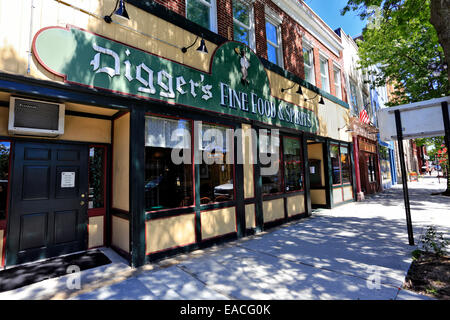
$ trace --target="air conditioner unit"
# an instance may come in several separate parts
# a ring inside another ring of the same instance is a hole
[[[11,97],[10,100],[9,117],[8,130],[10,134],[19,135],[30,135],[37,136],[56,137],[64,133],[64,127],[65,105],[61,104],[27,99],[16,97]]]

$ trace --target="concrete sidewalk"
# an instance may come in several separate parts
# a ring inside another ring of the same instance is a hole
[[[411,262],[411,252],[416,248],[408,245],[402,187],[398,185],[393,188],[371,197],[362,202],[346,204],[331,210],[318,210],[309,218],[293,222],[257,235],[215,247],[197,251],[136,269],[129,268],[116,256],[112,265],[82,272],[82,290],[65,289],[66,277],[48,280],[26,287],[0,294],[0,299],[227,299],[427,299],[430,298],[400,289]],[[441,196],[431,196],[431,192],[444,191],[445,179],[439,184],[435,177],[427,177],[418,182],[409,183],[412,218],[416,245],[426,226],[432,225],[448,236],[450,232],[450,198]],[[111,257],[115,253],[105,250]]]

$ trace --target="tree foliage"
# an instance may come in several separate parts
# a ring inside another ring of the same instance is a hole
[[[390,104],[401,104],[425,100],[449,95],[449,86],[443,49],[439,42],[436,30],[430,22],[430,0],[349,0],[347,6],[341,10],[341,15],[351,10],[356,11],[362,19],[369,19],[369,24],[363,31],[363,41],[358,41],[361,67],[366,68],[373,65],[379,65],[380,73],[374,75],[375,81],[371,85],[382,86],[389,82],[393,84],[395,89],[394,94],[397,98]]]

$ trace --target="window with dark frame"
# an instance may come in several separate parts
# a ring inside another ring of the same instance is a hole
[[[342,146],[341,144],[340,151],[341,170],[342,174],[342,183],[345,184],[351,183],[351,167],[348,148],[347,146]]]
[[[183,156],[186,151],[191,157],[190,139],[182,136],[182,132],[189,132],[189,138],[191,131],[191,121],[180,119],[171,119],[162,117],[150,116],[146,116],[145,123],[145,205],[146,211],[153,211],[183,207],[193,205],[193,164],[175,164],[172,160],[171,155],[174,148],[180,149],[180,156]]]
[[[208,204],[217,202],[234,201],[234,165],[227,162],[227,157],[232,150],[228,150],[233,147],[232,137],[227,134],[228,127],[202,123],[202,133],[198,136],[203,137],[200,147],[203,160],[199,167],[200,169],[200,204]]]
[[[262,134],[260,137],[260,154],[266,153],[268,157],[275,156],[278,162],[278,171],[271,175],[261,175],[262,181],[262,194],[265,195],[275,194],[285,192],[303,191],[304,186],[304,182],[302,156],[302,145],[300,139],[291,136],[281,135],[281,141],[280,138],[272,140],[270,134]],[[271,164],[264,164],[260,163],[260,168],[269,168]],[[278,153],[275,152],[278,147]],[[272,147],[271,143],[275,144]]]
[[[0,141],[0,223],[6,219],[7,213],[7,207],[8,191],[9,179],[10,157],[11,142],[7,141]]]
[[[375,155],[371,154],[368,154],[367,159],[368,176],[370,184],[371,183],[376,182],[376,176]]]
[[[97,209],[105,207],[105,201],[104,197],[105,193],[105,163],[106,151],[105,147],[91,146],[89,149],[89,181],[88,204],[88,209]]]
[[[284,180],[284,188],[286,192],[299,191],[303,190],[303,177],[301,147],[301,143],[299,139],[294,137],[282,136],[283,141],[282,145],[283,151]]]
[[[261,174],[262,182],[262,194],[265,195],[274,194],[282,192],[282,175],[280,147],[280,137],[272,137],[268,132],[268,130],[262,129],[259,136],[259,148],[260,157],[259,155],[260,162],[262,157],[261,154],[265,154],[266,157],[270,157],[270,159],[277,158],[275,161],[277,162],[278,168],[277,172],[273,174],[269,175],[265,175]],[[260,163],[261,171],[265,168],[270,168],[272,164],[270,162],[266,164]]]
[[[335,143],[330,144],[330,155],[332,166],[332,177],[333,185],[338,185],[351,184],[352,180],[352,176],[350,158],[348,145]]]
[[[331,144],[330,147],[330,155],[332,166],[332,179],[333,185],[337,185],[341,184],[341,172],[339,156],[339,145],[337,144]]]

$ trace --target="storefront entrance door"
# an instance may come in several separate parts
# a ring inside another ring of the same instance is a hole
[[[87,249],[87,209],[88,173],[88,147],[81,145],[40,143],[30,142],[15,142],[14,159],[12,174],[11,203],[10,215],[8,221],[9,226],[6,262],[7,265],[12,265]]]

